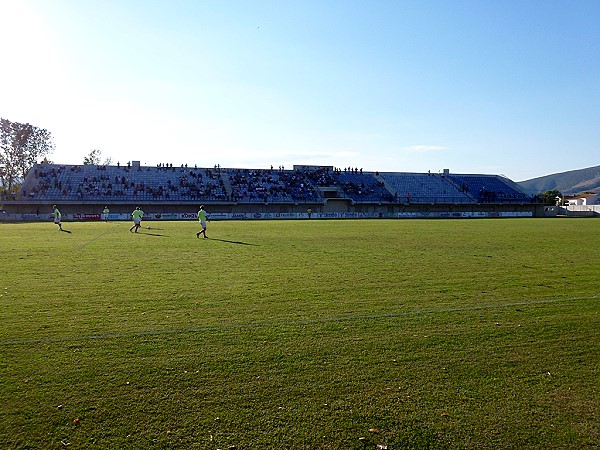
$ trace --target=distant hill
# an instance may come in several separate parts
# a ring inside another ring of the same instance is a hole
[[[544,176],[523,181],[516,183],[529,194],[535,194],[550,190],[557,190],[566,195],[572,195],[590,191],[600,193],[600,165],[588,168],[575,170]]]

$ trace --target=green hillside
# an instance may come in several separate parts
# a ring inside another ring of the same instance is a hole
[[[533,194],[555,189],[565,194],[576,194],[589,191],[594,192],[600,192],[600,165],[588,168],[558,173],[519,182],[518,183],[526,192]]]

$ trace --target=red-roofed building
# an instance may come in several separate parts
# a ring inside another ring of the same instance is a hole
[[[586,193],[588,194],[583,194],[570,199],[568,201],[569,206],[583,206],[600,205],[600,194],[590,193]]]

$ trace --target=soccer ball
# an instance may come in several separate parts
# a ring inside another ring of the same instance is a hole
[[[152,227],[148,226],[145,228],[149,229]]]

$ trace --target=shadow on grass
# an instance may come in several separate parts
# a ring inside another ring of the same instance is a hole
[[[234,244],[240,245],[257,246],[257,244],[246,243],[244,242],[238,241],[234,241],[222,239],[219,239],[209,238],[210,240],[217,241]]]
[[[169,236],[157,233],[153,233],[138,231],[140,232],[138,232],[134,234],[139,234],[149,236],[167,237]]]
[[[64,229],[60,229],[60,231],[70,234],[72,233],[71,231]]]

